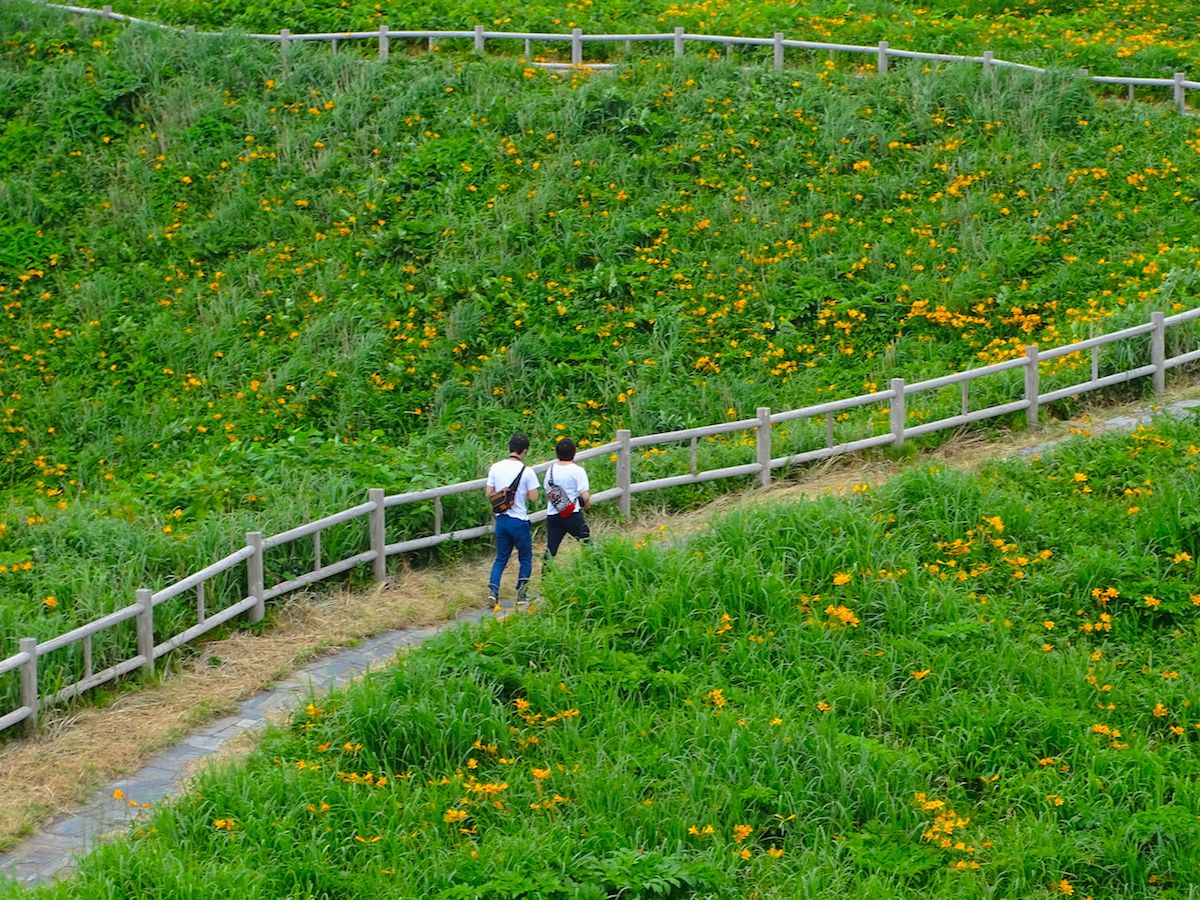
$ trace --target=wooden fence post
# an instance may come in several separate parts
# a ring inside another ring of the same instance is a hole
[[[255,623],[262,621],[265,616],[265,597],[263,541],[262,532],[247,532],[246,537],[247,545],[253,549],[253,555],[247,559],[247,595],[255,598],[256,602],[248,612],[248,622]]]
[[[877,70],[879,75],[887,75],[889,68],[888,49],[889,45],[887,41],[880,41],[878,45],[878,57]]]
[[[579,66],[582,62],[582,45],[581,38],[582,32],[580,28],[573,28],[571,34],[571,62],[573,66]]]
[[[983,71],[986,76],[992,76],[994,73],[994,56],[993,51],[985,50],[982,55],[983,57]]]
[[[111,5],[104,5],[102,8],[101,17],[105,19],[111,18],[113,9]]]
[[[905,393],[905,382],[903,378],[893,378],[890,382],[890,387],[893,393],[889,406],[889,418],[890,430],[893,437],[893,446],[898,447],[903,445],[905,438],[906,402]]]
[[[760,466],[759,482],[762,487],[769,487],[771,483],[771,434],[770,407],[758,407],[757,414],[759,423],[756,429],[756,439],[757,461]]]
[[[281,53],[286,61],[286,57],[290,42],[290,30],[286,28],[280,30],[279,39]]]
[[[384,62],[388,61],[390,46],[389,27],[385,24],[379,26],[379,40],[378,57],[379,61]]]
[[[784,37],[784,32],[775,32],[773,36],[773,66],[775,71],[782,71],[784,64],[784,47],[783,43]]]
[[[385,493],[384,488],[370,488],[368,492],[368,500],[376,505],[369,515],[369,527],[370,549],[376,553],[373,563],[373,577],[375,582],[382,582],[387,578],[386,557],[386,511],[384,503]]]
[[[484,26],[480,24],[475,26],[474,31],[474,52],[481,56],[484,55],[485,49]]]
[[[1176,71],[1173,75],[1173,90],[1174,102],[1178,111],[1182,113],[1186,107],[1186,93],[1183,84],[1185,77],[1185,73]]]
[[[140,608],[136,618],[138,654],[145,659],[140,670],[146,677],[154,674],[154,635],[152,591],[148,589],[137,589],[136,594],[136,599]]]
[[[684,53],[684,27],[676,27],[674,30],[674,55],[677,57],[682,57]]]
[[[619,499],[620,512],[624,519],[628,520],[631,515],[631,486],[632,482],[631,471],[631,450],[630,443],[631,435],[629,430],[622,429],[617,431],[617,440],[618,444],[616,477],[617,487],[621,489],[621,495]]]
[[[1151,333],[1151,362],[1154,367],[1153,378],[1153,387],[1155,395],[1161,395],[1165,389],[1165,317],[1162,311],[1152,311],[1150,318],[1153,329]]]
[[[21,665],[20,705],[28,707],[31,711],[30,716],[25,720],[27,731],[35,730],[37,721],[39,709],[37,659],[37,638],[22,638],[19,642],[19,651],[26,654],[29,658]]]
[[[1027,345],[1026,350],[1026,364],[1024,374],[1024,384],[1025,398],[1028,404],[1026,411],[1027,426],[1031,429],[1037,429],[1039,422],[1039,351],[1037,345]]]

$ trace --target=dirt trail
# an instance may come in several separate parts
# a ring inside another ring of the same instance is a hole
[[[147,756],[178,741],[196,726],[230,712],[235,702],[268,688],[307,661],[384,631],[446,622],[482,602],[490,556],[481,542],[481,552],[457,564],[421,570],[402,570],[389,584],[366,591],[297,595],[272,610],[269,629],[259,634],[243,632],[200,644],[151,683],[127,682],[130,689],[108,692],[100,705],[48,712],[37,735],[7,743],[0,758],[0,850],[6,849],[53,817],[81,802],[101,784],[137,770]],[[767,491],[745,490],[725,495],[697,510],[677,514],[640,503],[634,522],[626,525],[596,517],[595,536],[618,534],[639,539],[677,537],[701,530],[716,515],[746,503],[841,493],[860,483],[877,484],[908,465],[933,461],[964,468],[1075,434],[1087,434],[1101,423],[1200,395],[1200,385],[1178,386],[1156,406],[1092,407],[1073,420],[1049,422],[1037,432],[959,433],[938,448],[900,459],[845,457],[792,472]],[[573,552],[575,542],[567,542],[563,553]]]

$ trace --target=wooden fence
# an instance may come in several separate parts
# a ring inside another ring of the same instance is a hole
[[[621,429],[614,441],[582,451],[575,458],[580,461],[615,455],[615,487],[595,493],[593,503],[618,502],[621,516],[629,517],[633,494],[720,479],[754,476],[764,488],[778,469],[880,446],[900,446],[906,439],[1024,411],[1028,425],[1036,427],[1042,404],[1149,376],[1156,394],[1163,392],[1167,370],[1200,360],[1200,348],[1170,356],[1166,353],[1168,329],[1200,320],[1200,307],[1168,317],[1156,310],[1146,323],[1045,351],[1030,345],[1022,357],[911,384],[900,378],[892,379],[887,390],[776,413],[763,406],[753,418],[640,436]],[[375,582],[387,578],[386,558],[446,543],[480,538],[493,531],[493,524],[443,531],[443,498],[482,491],[487,479],[480,479],[387,496],[383,488],[368,489],[366,502],[269,537],[257,532],[247,533],[245,544],[220,560],[158,591],[138,590],[134,603],[40,644],[34,637],[20,640],[18,653],[0,661],[0,675],[20,671],[19,707],[0,717],[0,731],[19,723],[35,726],[40,707],[59,704],[133,671],[152,672],[158,658],[245,613],[251,623],[263,619],[266,601],[370,562]],[[633,482],[632,451],[636,448],[690,441],[690,467],[687,473]],[[707,470],[698,469],[698,447],[700,439],[747,430],[753,432],[756,457],[752,463]],[[305,537],[313,538],[315,567],[304,575],[267,587],[264,581],[264,553]],[[39,693],[38,658],[78,643],[82,646],[83,677],[47,697]],[[136,620],[136,654],[101,671],[92,671],[92,637],[128,620]],[[386,544],[386,511],[395,507],[432,501],[432,534],[413,539]],[[912,426],[906,424],[909,397],[959,384],[962,396],[958,414]],[[334,563],[321,563],[321,531],[366,517],[366,549]],[[977,380],[1017,370],[1024,372],[1021,398],[975,410],[970,409],[971,385]],[[156,644],[154,607],[191,590],[195,592],[196,624]],[[848,410],[886,405],[887,432],[838,443],[835,432],[836,416]],[[1040,365],[1056,359],[1090,351],[1090,377],[1085,381],[1047,392],[1040,391]],[[772,426],[803,419],[824,421],[824,447],[790,453],[772,443]],[[245,563],[246,596],[211,616],[205,609],[205,583]],[[1101,377],[1101,347],[1148,336],[1148,363]],[[545,510],[532,514],[534,522],[545,519]],[[549,466],[548,462],[532,467],[541,474]]]
[[[329,42],[335,51],[342,41],[377,41],[379,60],[388,60],[392,40],[425,41],[431,52],[437,40],[470,39],[477,54],[484,55],[487,41],[523,41],[523,59],[531,64],[552,67],[610,68],[610,64],[583,62],[583,46],[587,43],[621,43],[631,50],[633,43],[671,42],[675,57],[683,56],[686,43],[717,44],[729,50],[736,47],[771,47],[774,70],[784,68],[785,51],[789,49],[836,52],[874,56],[878,73],[886,75],[892,58],[945,62],[963,62],[981,65],[986,72],[998,68],[1011,68],[1034,72],[1047,72],[1044,68],[995,58],[991,50],[979,56],[919,52],[894,48],[885,40],[875,45],[851,45],[786,39],[782,31],[765,38],[688,33],[681,26],[667,33],[628,34],[584,34],[580,28],[574,28],[569,34],[490,31],[480,24],[470,30],[442,31],[395,30],[382,24],[375,31],[294,33],[285,28],[276,33],[251,33],[244,35],[251,39],[278,43],[284,55],[295,42]],[[1127,86],[1128,98],[1132,102],[1136,86],[1167,87],[1172,88],[1173,102],[1180,113],[1187,110],[1186,91],[1200,89],[1200,82],[1187,80],[1185,72],[1175,72],[1171,78],[1092,75],[1081,69],[1080,75],[1095,83]],[[202,32],[158,23],[113,12],[111,5],[98,9],[47,3],[46,7],[76,14],[97,15],[103,18],[204,37],[227,37],[226,32]],[[532,63],[531,45],[534,41],[569,45],[570,63]]]

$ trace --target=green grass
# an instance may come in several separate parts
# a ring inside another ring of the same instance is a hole
[[[349,0],[337,3],[298,3],[270,0],[247,4],[230,0],[125,0],[114,5],[116,11],[163,21],[222,29],[233,27],[251,31],[372,31],[385,22],[395,29],[463,30],[480,23],[493,30],[565,33],[575,26],[589,33],[660,33],[681,26],[692,32],[768,37],[781,30],[791,39],[859,44],[888,40],[893,48],[978,55],[989,48],[1003,59],[1057,66],[1091,66],[1095,72],[1148,75],[1185,69],[1197,59],[1196,12],[1186,0],[1077,0],[1013,3],[1002,0],[938,1],[920,4],[880,0],[853,3],[761,1],[746,3],[698,2],[591,2],[500,4],[478,0],[429,0],[420,4]],[[565,56],[564,44],[535,44],[536,49]],[[608,44],[588,49],[589,58],[614,52]]]
[[[1068,75],[984,77],[974,68],[899,66],[885,79],[819,63],[776,74],[702,59],[640,61],[614,74],[559,74],[450,55],[376,63],[319,47],[294,47],[285,70],[274,48],[236,39],[216,43],[83,20],[12,2],[0,14],[0,489],[0,640],[58,634],[230,552],[247,530],[277,531],[357,503],[370,485],[398,491],[478,476],[512,430],[528,430],[541,460],[559,434],[602,443],[621,426],[642,434],[858,394],[895,376],[916,380],[1144,320],[1149,310],[1193,307],[1198,275],[1196,125],[1163,106],[1113,104]],[[752,462],[753,446],[735,439],[702,443],[701,467]],[[323,537],[326,561],[361,549],[365,529],[345,526]],[[446,503],[447,528],[486,521],[482,495]],[[824,439],[819,424],[779,431],[775,452],[809,449]],[[639,479],[686,469],[686,451],[635,459]],[[391,517],[389,541],[428,532],[429,506]],[[267,557],[272,580],[311,566],[308,545]],[[981,387],[976,407],[1019,396],[1019,378]],[[883,425],[877,408],[838,423],[843,439]],[[957,407],[952,390],[911,411],[912,421]],[[1042,374],[1049,388],[1086,373],[1085,359]],[[76,660],[45,659],[46,684],[72,677]],[[159,622],[162,634],[189,621],[181,604]],[[611,468],[597,461],[591,472],[598,489],[611,484]],[[242,590],[231,578],[213,593],[232,600]],[[114,661],[117,645],[98,649],[97,665]],[[1128,359],[1105,356],[1102,372]],[[673,504],[705,495],[678,491]]]
[[[151,814],[125,842],[101,848],[83,861],[78,879],[28,896],[301,897],[1047,897],[1072,888],[1079,897],[1188,897],[1200,890],[1199,668],[1200,422],[1193,417],[1102,439],[1077,439],[1043,460],[992,464],[976,475],[921,467],[848,499],[766,504],[726,516],[703,535],[659,546],[614,539],[577,556],[545,582],[547,600],[533,613],[447,632],[385,671],[296,712],[290,725],[273,730],[247,764],[202,776],[191,794]]]

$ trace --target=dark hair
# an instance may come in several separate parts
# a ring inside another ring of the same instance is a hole
[[[569,438],[564,437],[558,441],[555,448],[556,456],[560,461],[572,461],[576,453],[576,448],[574,442]]]
[[[530,444],[529,438],[523,434],[519,433],[514,433],[510,438],[508,444],[508,450],[510,454],[518,454],[527,450]]]

